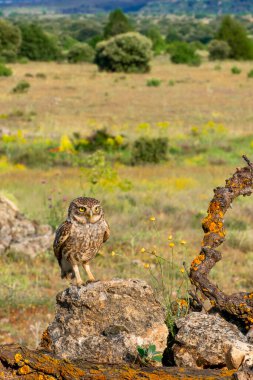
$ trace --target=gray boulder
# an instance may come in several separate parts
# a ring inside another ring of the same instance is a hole
[[[134,362],[137,355],[137,346],[148,347],[152,344],[156,345],[157,351],[163,352],[167,344],[168,329],[165,323],[165,312],[155,297],[153,290],[146,282],[138,280],[131,280],[116,279],[109,281],[101,281],[78,287],[72,286],[57,295],[57,305],[55,318],[43,335],[41,345],[44,348],[63,358],[72,359],[80,359],[95,363],[115,363]]]
[[[41,225],[34,221],[31,221],[21,214],[15,204],[7,198],[0,196],[0,255],[8,251],[25,254],[33,258],[38,254],[44,252],[51,247],[53,240],[53,232],[51,227],[47,225]]]
[[[196,368],[217,368],[226,367],[229,369],[237,369],[253,354],[253,345],[249,344],[246,336],[242,334],[234,324],[228,322],[218,315],[213,315],[195,312],[177,321],[178,332],[175,339],[175,343],[173,347],[174,358],[177,366]]]

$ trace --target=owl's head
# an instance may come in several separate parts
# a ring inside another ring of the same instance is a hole
[[[68,219],[71,221],[75,221],[82,224],[92,223],[93,224],[98,222],[103,216],[103,210],[99,201],[93,198],[80,197],[75,199],[70,203],[70,204],[68,212]]]

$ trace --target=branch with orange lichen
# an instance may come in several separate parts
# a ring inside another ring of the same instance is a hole
[[[246,162],[248,166],[236,170],[232,177],[227,180],[225,187],[219,187],[214,190],[214,196],[210,203],[208,210],[208,214],[203,220],[202,225],[204,232],[204,236],[200,253],[192,262],[189,276],[192,283],[206,297],[210,300],[211,304],[221,311],[228,313],[243,320],[247,326],[253,325],[253,293],[248,293],[242,292],[230,295],[225,294],[215,285],[208,279],[208,274],[218,261],[222,260],[222,255],[217,249],[225,240],[226,232],[224,228],[224,217],[228,209],[232,207],[232,203],[238,196],[250,196],[253,191],[253,165],[245,155],[243,158]]]
[[[117,365],[90,363],[80,361],[80,363],[72,363],[68,360],[55,357],[50,353],[43,351],[32,351],[25,347],[14,345],[8,345],[4,346],[0,346],[0,379],[41,380],[139,380],[186,380],[199,380],[203,379],[210,380],[232,380],[235,371],[206,369],[206,370],[187,369],[174,367],[169,368],[162,367],[158,368],[154,367],[145,367],[131,366],[126,364]]]

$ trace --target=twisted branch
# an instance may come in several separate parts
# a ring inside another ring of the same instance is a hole
[[[243,159],[247,162],[247,166],[237,170],[230,179],[226,180],[226,185],[223,187],[219,187],[214,190],[214,196],[210,203],[208,210],[208,214],[203,220],[202,225],[204,232],[204,236],[200,253],[192,262],[189,276],[192,283],[205,296],[210,300],[211,304],[221,311],[226,312],[243,320],[248,326],[253,324],[253,293],[242,292],[230,295],[225,294],[215,285],[208,279],[208,274],[217,262],[221,260],[222,255],[217,249],[225,240],[224,217],[228,209],[232,206],[232,202],[239,196],[250,196],[253,191],[253,165],[247,157],[243,155]]]

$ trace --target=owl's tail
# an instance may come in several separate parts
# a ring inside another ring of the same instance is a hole
[[[72,265],[63,257],[62,257],[60,265],[61,269],[61,278],[64,279],[64,278],[71,279],[75,278],[75,276]]]

